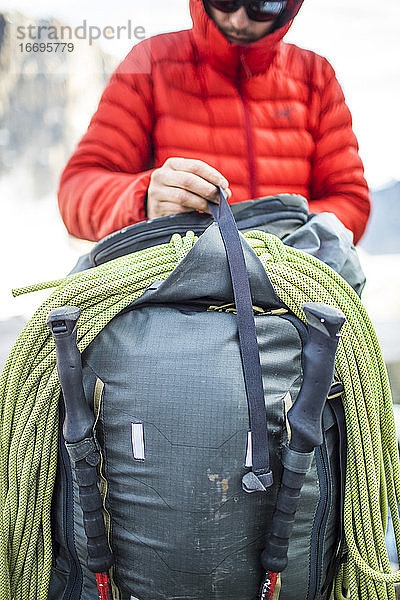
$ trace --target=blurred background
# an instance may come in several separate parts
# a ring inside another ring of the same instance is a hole
[[[188,0],[115,0],[108,2],[101,0],[35,0],[0,0],[0,217],[1,221],[0,248],[0,367],[3,363],[18,330],[43,299],[43,293],[12,299],[11,288],[62,277],[71,269],[78,256],[90,250],[90,244],[69,237],[58,214],[56,194],[60,173],[95,110],[101,93],[110,74],[135,43],[154,34],[191,27]],[[368,230],[358,248],[368,282],[363,297],[381,343],[391,379],[395,401],[400,402],[400,244],[400,120],[398,106],[400,94],[400,2],[389,0],[378,4],[372,0],[306,0],[285,40],[316,51],[329,59],[335,69],[353,116],[354,129],[358,138],[367,180],[372,190],[373,210]],[[39,35],[46,41],[52,41],[50,32],[62,29],[66,46],[63,52],[47,52],[31,46]]]

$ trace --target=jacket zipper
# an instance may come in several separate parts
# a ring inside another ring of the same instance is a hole
[[[244,116],[247,145],[248,162],[249,172],[249,185],[250,199],[253,199],[257,197],[257,188],[256,177],[255,160],[253,140],[250,122],[250,118],[247,100],[243,92],[242,79],[242,70],[248,80],[251,76],[251,73],[245,61],[244,54],[241,50],[240,57],[241,68],[239,71],[237,84],[239,96],[242,104]]]
[[[141,233],[135,233],[132,237],[128,237],[103,249],[96,253],[92,251],[91,256],[93,262],[93,266],[97,266],[113,258],[120,256],[120,252],[130,248],[132,243],[137,244],[145,242],[154,238],[155,233],[164,235],[177,233],[182,235],[188,231],[193,231],[197,235],[201,235],[207,228],[210,224],[205,223],[204,226],[184,226],[180,227],[175,225],[162,227],[156,231],[148,231]],[[144,246],[146,249],[148,246]],[[210,223],[212,222],[210,218]]]

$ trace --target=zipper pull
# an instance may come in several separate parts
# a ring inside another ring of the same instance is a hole
[[[251,71],[245,60],[245,51],[242,50],[240,53],[240,60],[246,79],[250,79],[252,75]]]

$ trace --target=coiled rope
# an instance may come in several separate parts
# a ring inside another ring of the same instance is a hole
[[[42,284],[16,291],[16,295],[55,286],[55,290],[39,308],[20,335],[10,354],[0,380],[0,600],[47,599],[52,553],[50,513],[57,459],[57,412],[60,387],[56,370],[54,342],[45,323],[47,315],[52,309],[64,305],[78,305],[82,311],[78,331],[78,345],[81,353],[114,316],[142,295],[148,285],[155,280],[165,279],[198,239],[189,231],[183,238],[176,233],[169,243],[116,259],[98,267],[49,284]],[[340,308],[347,318],[337,353],[336,370],[344,385],[344,404],[348,433],[348,457],[346,479],[344,524],[345,532],[345,556],[334,586],[334,600],[343,600],[350,592],[352,600],[395,600],[394,583],[400,582],[400,573],[391,573],[384,541],[388,503],[391,511],[398,551],[400,547],[400,525],[396,501],[400,498],[400,470],[390,390],[385,367],[373,327],[357,295],[347,283],[328,266],[306,253],[286,246],[275,236],[254,230],[244,235],[260,259],[277,294],[298,317],[305,319],[301,306],[307,301],[322,302]]]

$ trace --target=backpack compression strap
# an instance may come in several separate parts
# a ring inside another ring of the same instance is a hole
[[[237,321],[240,350],[248,405],[251,434],[252,454],[252,471],[244,475],[242,482],[243,489],[247,492],[264,491],[273,484],[273,477],[269,462],[269,456],[267,422],[263,383],[250,287],[246,265],[241,241],[237,226],[223,191],[220,187],[220,205],[208,203],[212,216],[218,225],[225,248],[230,272],[235,303],[237,312]]]

